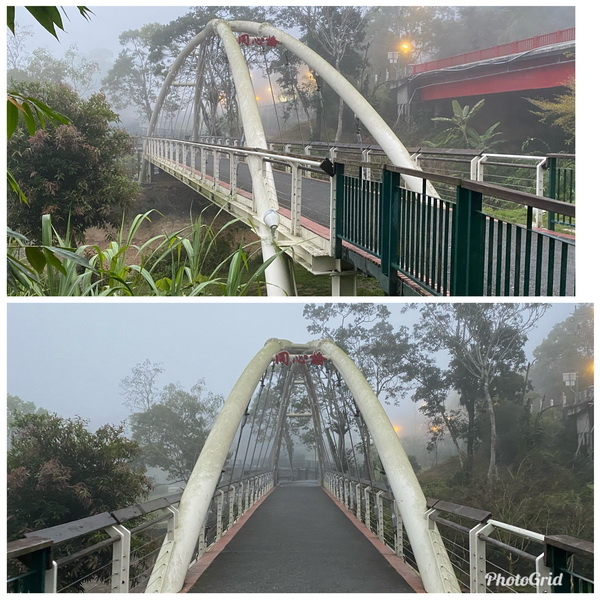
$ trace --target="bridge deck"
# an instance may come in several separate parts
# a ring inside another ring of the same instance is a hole
[[[367,538],[359,531],[316,483],[301,482],[277,487],[218,555],[188,592],[193,593],[214,593],[218,592],[241,593],[368,593],[405,593],[414,591]]]

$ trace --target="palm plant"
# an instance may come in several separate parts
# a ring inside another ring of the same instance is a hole
[[[464,148],[482,150],[487,150],[500,142],[500,140],[491,140],[502,133],[496,131],[500,124],[499,121],[487,129],[484,133],[480,134],[472,125],[473,118],[482,107],[486,101],[482,99],[475,104],[472,108],[468,105],[462,107],[456,99],[452,101],[453,116],[449,118],[447,117],[434,117],[431,121],[443,122],[451,125],[442,132],[434,142],[426,142],[427,145],[437,147],[455,147],[464,144]]]

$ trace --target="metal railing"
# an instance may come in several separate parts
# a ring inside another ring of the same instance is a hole
[[[561,155],[557,154],[548,156],[548,169],[549,177],[548,196],[566,203],[571,204],[575,203],[575,155]],[[571,216],[553,212],[549,212],[548,217],[548,229],[555,230],[557,225],[575,229],[575,219]]]
[[[432,294],[455,296],[570,296],[575,294],[575,241],[534,229],[534,209],[575,216],[574,205],[493,185],[404,168],[385,166],[381,171],[381,181],[376,183],[364,177],[365,163],[335,162],[336,182],[335,206],[336,218],[336,257],[352,261],[352,255],[344,242],[380,260],[380,282],[389,294],[397,293],[398,272]],[[424,182],[442,183],[454,189],[454,199],[442,199],[406,190],[401,184],[400,174],[418,177]],[[524,211],[524,224],[512,223],[488,214],[483,206],[491,201],[509,202]]]
[[[26,538],[8,543],[8,592],[66,593],[76,591],[88,593],[123,593],[144,591],[164,541],[173,541],[177,524],[178,508],[182,493],[159,498],[112,512],[107,512],[80,520],[26,534]],[[234,483],[217,488],[204,526],[201,531],[194,555],[194,561],[223,536],[244,513],[273,487],[273,472],[263,472],[250,475]],[[61,569],[69,566],[69,578],[61,577]]]
[[[258,215],[252,191],[251,181],[245,162],[251,156],[259,158],[265,180],[270,181],[279,203],[285,210],[280,211],[280,222],[278,231],[292,238],[288,241],[293,244],[304,240],[331,256],[331,244],[329,236],[329,213],[327,209],[323,228],[317,230],[306,222],[315,220],[312,210],[302,205],[304,180],[311,175],[323,176],[327,181],[324,187],[328,205],[330,190],[329,177],[319,168],[323,159],[264,150],[244,148],[233,145],[212,144],[164,138],[145,138],[144,154],[155,165],[180,179],[200,193],[247,223],[255,223],[264,219],[264,215]],[[274,170],[286,172],[288,176],[277,176],[276,181],[266,170],[266,165],[274,165]],[[235,139],[218,139],[229,144],[237,144]]]
[[[491,512],[428,498],[426,519],[437,526],[463,591],[473,593],[499,592],[503,593],[593,592],[593,569],[589,562],[593,557],[593,543],[568,536],[548,536],[492,519]],[[325,487],[373,533],[400,558],[417,571],[417,566],[392,493],[382,484],[375,484],[328,470],[325,474]],[[576,560],[584,564],[576,568]]]

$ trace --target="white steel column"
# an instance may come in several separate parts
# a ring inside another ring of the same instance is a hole
[[[220,478],[230,446],[253,393],[267,367],[273,358],[288,342],[271,338],[250,362],[237,381],[217,417],[189,479],[180,501],[178,520],[173,543],[157,560],[146,589],[146,593],[176,593],[181,590],[193,553],[195,545],[200,535],[215,490]]]
[[[261,242],[263,261],[276,257],[265,271],[268,296],[295,296],[290,277],[287,255],[279,253],[275,245],[274,231],[263,221],[268,210],[279,211],[270,164],[266,164],[257,156],[248,156],[247,161],[252,181],[252,187],[258,219],[257,227]],[[237,99],[247,143],[251,148],[268,149],[264,131],[249,70],[239,45],[228,24],[222,20],[216,20],[213,27],[222,40],[236,88]]]

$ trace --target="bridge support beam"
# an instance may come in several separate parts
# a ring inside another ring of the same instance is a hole
[[[332,276],[332,296],[336,297],[341,296],[357,296],[357,271],[353,269],[353,270],[344,269],[342,260],[337,259],[336,262],[336,272]]]

